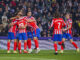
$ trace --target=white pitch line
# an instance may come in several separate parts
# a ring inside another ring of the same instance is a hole
[[[73,54],[79,53],[80,53],[80,52],[62,52],[65,54],[66,53],[70,54],[75,53]]]
[[[35,58],[29,57],[31,58],[27,57],[29,58],[25,57],[27,58],[23,57],[19,57],[19,59],[23,60],[21,59],[27,59],[38,60],[55,60],[57,59],[52,59],[40,58]],[[18,57],[0,57],[1,58],[6,59],[10,58],[15,59]]]

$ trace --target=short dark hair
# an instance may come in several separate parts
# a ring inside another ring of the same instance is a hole
[[[68,13],[70,16],[70,13],[68,12],[64,14],[65,17]]]
[[[60,13],[59,12],[55,12],[54,16],[55,14],[55,18],[60,18]]]
[[[31,12],[32,11],[27,11],[27,13]]]

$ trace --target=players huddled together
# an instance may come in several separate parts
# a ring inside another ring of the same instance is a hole
[[[14,40],[14,49],[13,53],[17,53],[16,49],[18,48],[20,55],[22,53],[21,48],[21,41],[24,40],[24,53],[29,53],[33,52],[32,51],[31,46],[31,39],[33,39],[35,44],[35,53],[38,53],[40,51],[39,46],[38,39],[40,36],[40,30],[38,26],[37,25],[35,18],[30,15],[32,14],[31,11],[29,11],[27,12],[27,16],[22,16],[22,11],[21,11],[19,12],[18,13],[16,17],[9,18],[11,19],[11,23],[9,25],[8,37],[7,48],[8,49],[7,53],[10,53],[10,41],[13,40]],[[29,51],[28,52],[26,51],[27,49],[27,45],[29,49]],[[17,42],[18,40],[18,44]]]
[[[10,53],[10,44],[11,40],[14,40],[14,49],[13,53],[19,53],[16,51],[18,47],[18,49],[20,54],[22,53],[21,46],[21,41],[24,40],[24,51],[22,52],[27,53],[31,53],[32,52],[31,45],[31,39],[33,39],[35,44],[35,53],[38,53],[40,51],[39,46],[38,38],[40,37],[40,30],[38,26],[37,27],[37,23],[34,17],[30,15],[32,14],[31,11],[29,11],[27,12],[27,16],[23,16],[22,13],[23,15],[22,11],[19,11],[17,15],[14,17],[10,18],[11,22],[9,25],[8,38],[7,47],[7,51],[8,49],[7,53]],[[54,44],[53,45],[55,52],[55,54],[58,54],[58,50],[56,49],[58,49],[57,44],[61,46],[61,50],[60,53],[63,53],[65,46],[64,41],[65,43],[65,40],[69,39],[72,45],[76,48],[77,52],[79,52],[79,49],[76,43],[73,41],[71,33],[72,33],[72,29],[71,31],[72,27],[72,21],[70,17],[70,14],[68,13],[65,14],[65,20],[62,19],[64,18],[60,18],[60,14],[59,13],[55,13],[55,17],[56,18],[52,19],[52,22],[49,28],[49,29],[53,27],[54,27],[53,32],[53,40]],[[27,52],[27,46],[29,50]]]

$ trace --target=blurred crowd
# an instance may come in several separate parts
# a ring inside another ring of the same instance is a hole
[[[27,12],[28,11],[32,11],[32,15],[36,18],[37,23],[41,31],[41,36],[44,37],[48,37],[52,36],[52,29],[50,30],[47,28],[50,26],[51,22],[54,17],[54,13],[57,11],[58,12],[60,12],[62,18],[64,18],[64,13],[69,12],[71,15],[71,17],[73,21],[73,28],[72,29],[73,33],[72,33],[74,37],[80,36],[80,1],[78,0],[0,0],[0,36],[2,36],[7,35],[8,29],[8,24],[10,20],[9,19],[14,16],[15,16],[18,11],[21,10],[23,11],[23,15],[25,16]]]

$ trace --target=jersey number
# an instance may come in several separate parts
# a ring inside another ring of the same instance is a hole
[[[58,25],[58,29],[60,29],[60,25],[61,23],[59,21]]]

